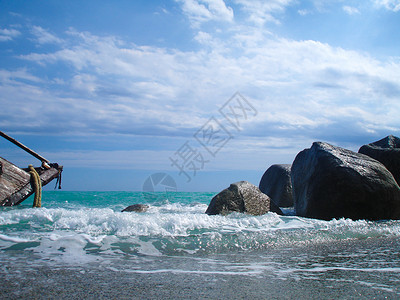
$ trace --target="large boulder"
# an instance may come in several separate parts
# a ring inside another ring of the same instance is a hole
[[[212,199],[206,211],[207,214],[212,215],[221,214],[225,215],[234,212],[241,212],[253,215],[261,215],[271,211],[282,214],[279,208],[273,205],[269,197],[260,191],[258,187],[246,181],[242,181],[231,184],[228,189],[225,189],[215,196]]]
[[[392,175],[381,163],[367,156],[325,143],[315,142],[310,149],[305,149],[296,156],[291,169],[292,183],[296,214],[300,216],[329,220],[335,218],[367,219],[371,220],[388,219],[400,219],[400,189]]]
[[[386,167],[392,174],[399,185],[400,185],[400,138],[396,137],[392,135],[390,135],[378,141],[361,147],[358,152],[369,156],[379,161],[386,166]]]
[[[259,186],[260,191],[269,196],[276,205],[280,207],[292,207],[293,205],[292,189],[291,178],[291,164],[276,164],[269,167],[265,172],[262,177],[260,181]]]

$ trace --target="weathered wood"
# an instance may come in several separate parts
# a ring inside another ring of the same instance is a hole
[[[2,167],[2,172],[0,175],[0,204],[9,197],[17,191],[24,187],[24,186],[30,182],[30,174],[19,168],[13,164],[4,159],[0,157],[0,163]]]
[[[37,153],[21,143],[13,138],[4,133],[5,132],[0,131],[0,136],[4,137],[6,139],[22,149],[33,156],[38,159],[42,162],[50,163],[50,161],[49,161]]]
[[[11,206],[19,204],[30,196],[34,193],[31,183],[30,178],[30,174],[14,165],[6,160],[0,157],[0,163],[2,167],[0,174],[0,206]],[[62,166],[58,167],[59,168],[51,167],[50,169],[36,168],[37,172],[39,173],[42,184],[44,186],[54,179],[57,178],[62,169]]]

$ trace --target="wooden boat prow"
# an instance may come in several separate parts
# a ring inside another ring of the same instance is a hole
[[[31,174],[29,172],[29,168],[20,168],[0,156],[0,206],[13,206],[19,204],[35,192],[34,188],[34,184],[32,184]],[[41,167],[34,168],[39,175],[42,187],[46,185],[54,179],[58,177],[61,185],[61,175],[63,168],[56,163],[51,163],[41,156],[17,141],[0,131],[0,135],[18,146],[38,159],[42,162]],[[61,188],[60,184],[58,188]]]
[[[29,173],[28,169],[22,169],[1,157],[0,158],[0,206],[13,206],[19,204],[33,194],[34,190],[31,183],[31,176]],[[43,186],[44,186],[60,175],[62,171],[62,166],[58,166],[57,164],[51,164],[49,169],[41,167],[35,168],[39,175]]]

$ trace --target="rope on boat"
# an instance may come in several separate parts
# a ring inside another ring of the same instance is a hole
[[[61,189],[62,175],[63,167],[58,165],[58,163],[52,163],[51,162],[50,167],[57,169],[59,173],[58,174],[55,187],[53,188],[56,189],[58,185],[58,189]]]
[[[32,165],[29,165],[29,172],[31,175],[31,180],[35,194],[34,198],[33,207],[41,207],[41,206],[42,186],[40,177],[39,175]]]

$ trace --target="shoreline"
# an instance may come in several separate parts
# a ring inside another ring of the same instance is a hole
[[[399,260],[391,262],[390,258],[398,256],[400,242],[394,238],[380,238],[374,239],[345,241],[338,243],[326,243],[319,245],[272,249],[257,253],[246,253],[216,254],[203,257],[143,257],[151,263],[137,263],[134,257],[116,260],[114,264],[99,266],[92,264],[84,264],[77,266],[42,264],[38,261],[31,264],[16,264],[12,259],[2,262],[0,277],[3,283],[0,289],[0,294],[3,299],[24,299],[28,298],[49,299],[93,298],[148,299],[173,298],[178,299],[215,299],[227,298],[238,299],[250,297],[256,299],[294,299],[300,297],[310,299],[333,298],[348,299],[397,298],[400,294],[400,288],[395,284],[400,280],[399,269]],[[212,259],[219,259],[221,264],[212,265]],[[256,270],[256,272],[243,272],[246,268]],[[384,261],[381,269],[376,261]],[[228,269],[225,259],[231,264]],[[176,273],[172,270],[183,270]]]

